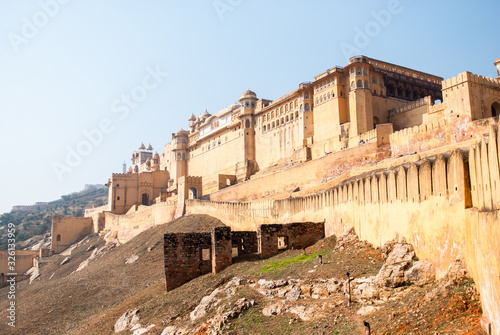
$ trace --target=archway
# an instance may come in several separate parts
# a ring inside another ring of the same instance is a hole
[[[189,190],[189,199],[198,199],[198,191],[195,187],[191,187]]]
[[[56,241],[59,242],[61,241],[61,236],[59,233],[56,237]]]
[[[498,102],[494,102],[491,107],[491,109],[492,117],[496,117],[500,115],[500,103]]]
[[[148,206],[149,204],[149,194],[147,193],[143,193],[142,196],[142,205]]]
[[[377,124],[380,124],[380,121],[378,117],[376,116],[374,116],[373,119],[373,129],[375,129]]]

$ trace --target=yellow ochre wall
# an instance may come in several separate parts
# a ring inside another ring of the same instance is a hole
[[[92,218],[78,217],[74,217],[54,216],[52,219],[52,243],[51,248],[55,253],[59,253],[67,248],[79,239],[91,233],[93,225]],[[58,236],[60,236],[60,240],[58,240]]]

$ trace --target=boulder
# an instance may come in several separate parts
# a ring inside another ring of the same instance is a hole
[[[115,333],[121,332],[129,329],[132,328],[138,324],[140,318],[138,314],[139,314],[139,310],[137,309],[133,309],[135,310],[125,312],[116,322],[114,326]]]
[[[301,289],[295,286],[286,294],[286,299],[289,301],[294,301],[298,300],[301,294]]]
[[[270,317],[268,316],[278,315],[286,311],[284,307],[284,302],[282,301],[277,301],[279,302],[272,303],[266,306],[262,311],[263,315]]]
[[[380,287],[398,287],[403,285],[405,281],[405,270],[409,268],[415,255],[413,248],[410,244],[400,244],[395,244],[386,261],[377,275],[375,281]]]
[[[413,284],[418,286],[422,286],[434,282],[435,278],[435,272],[433,264],[429,261],[425,260],[421,260],[414,263],[412,267],[407,271],[405,273],[404,278],[405,276],[405,281]]]
[[[67,263],[71,260],[71,257],[67,256],[69,257],[67,257],[62,261],[60,265],[63,265]]]

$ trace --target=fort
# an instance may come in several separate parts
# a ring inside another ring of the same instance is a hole
[[[179,129],[159,153],[143,144],[132,155],[132,163],[127,172],[112,174],[106,185],[109,189],[108,204],[85,211],[85,218],[55,217],[52,226],[52,249],[57,253],[89,233],[97,233],[124,243],[146,229],[190,214],[207,214],[218,219],[225,225],[206,232],[165,234],[165,272],[168,289],[172,289],[199,274],[219,271],[229,264],[234,253],[256,251],[266,258],[284,248],[299,248],[324,236],[339,235],[354,228],[359,237],[378,247],[397,236],[414,245],[418,258],[433,261],[438,279],[442,277],[452,262],[458,258],[463,259],[480,292],[484,315],[494,334],[500,334],[500,228],[500,135],[498,119],[500,112],[500,59],[496,59],[498,78],[489,78],[465,72],[445,81],[440,77],[363,56],[355,56],[344,67],[336,66],[299,85],[297,89],[274,100],[260,98],[250,89],[243,93],[238,102],[213,114],[206,112],[188,117],[187,130]],[[186,273],[179,274],[172,270],[180,268]]]

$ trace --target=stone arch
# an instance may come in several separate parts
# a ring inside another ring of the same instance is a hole
[[[494,102],[491,106],[491,112],[493,117],[496,117],[500,115],[500,103],[498,102]]]
[[[194,187],[191,187],[189,190],[189,199],[198,199],[198,189]]]
[[[56,237],[56,241],[59,242],[61,241],[61,234],[58,234]]]

